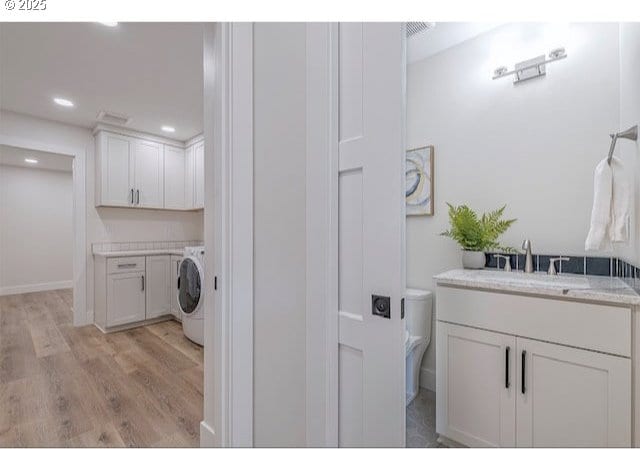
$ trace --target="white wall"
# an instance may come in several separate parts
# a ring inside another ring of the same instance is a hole
[[[624,130],[631,126],[640,124],[640,23],[621,23],[620,28],[620,130]],[[627,140],[620,140],[617,144],[617,154],[624,160],[626,165],[635,173],[635,208],[632,220],[632,229],[638,229],[638,221],[640,213],[640,176],[638,176],[638,165],[640,161],[638,154],[640,143]],[[631,244],[616,248],[619,255],[637,266],[640,262],[640,236],[637,232],[632,235]]]
[[[306,442],[305,400],[306,364],[305,343],[306,332],[305,317],[306,238],[305,223],[306,72],[305,49],[306,33],[304,24],[273,24],[263,23],[254,25],[254,446],[304,446]]]
[[[147,241],[166,240],[203,240],[203,212],[152,211],[144,210],[125,210],[101,208],[95,208],[95,154],[94,139],[89,129],[66,125],[56,122],[36,118],[3,110],[0,114],[0,137],[41,143],[55,153],[57,148],[71,149],[85,160],[86,180],[86,228],[87,236],[86,247],[87,263],[86,270],[87,312],[92,316],[93,306],[93,259],[90,244],[97,242]]]
[[[0,165],[0,238],[0,295],[58,288],[70,288],[73,277],[72,259],[73,219],[72,197],[73,189],[71,172],[38,169]]]
[[[599,160],[606,156],[610,142],[608,134],[619,128],[619,37],[617,24],[578,24],[569,26],[534,24],[508,24],[408,67],[407,142],[409,148],[430,144],[435,145],[435,215],[431,217],[407,217],[407,286],[434,290],[433,275],[451,268],[460,267],[460,251],[454,242],[437,234],[448,228],[447,201],[455,205],[465,203],[480,211],[491,210],[507,204],[506,217],[519,219],[503,237],[503,244],[519,247],[525,237],[532,240],[534,252],[583,255],[592,201],[593,171]],[[566,46],[568,58],[549,65],[547,76],[516,85],[508,78],[491,80],[492,70],[501,65],[509,65],[545,53],[558,46]],[[423,362],[423,379],[426,386],[434,387],[435,343],[433,339]]]

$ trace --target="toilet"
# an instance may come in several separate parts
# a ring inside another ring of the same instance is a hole
[[[406,405],[410,404],[418,393],[419,389],[420,372],[422,359],[425,352],[430,343],[431,337],[433,298],[432,292],[423,290],[413,289],[407,289],[405,296],[405,326],[406,376]]]

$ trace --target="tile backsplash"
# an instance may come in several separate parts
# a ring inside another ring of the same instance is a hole
[[[562,254],[545,255],[541,254],[532,254],[534,270],[546,273],[549,267],[549,259],[562,256],[570,259],[568,260],[556,262],[556,268],[558,273],[571,274],[607,276],[613,276],[623,278],[640,278],[640,269],[618,258],[612,257],[570,256]],[[505,260],[496,257],[497,253],[486,253],[486,262],[485,266],[489,268],[504,268]],[[511,264],[513,270],[524,271],[525,259],[524,254],[510,254]]]
[[[100,242],[92,244],[92,252],[101,251],[117,251],[140,250],[167,249],[181,249],[187,246],[202,246],[204,243],[198,240],[190,240],[188,241],[156,241],[134,242]]]

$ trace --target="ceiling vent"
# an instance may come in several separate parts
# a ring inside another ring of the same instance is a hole
[[[120,126],[125,126],[129,124],[131,119],[128,115],[118,113],[110,112],[103,110],[99,112],[97,118],[98,122],[105,124],[115,125]]]
[[[419,33],[426,31],[435,27],[435,22],[407,22],[406,27],[407,33],[407,37],[411,37]]]

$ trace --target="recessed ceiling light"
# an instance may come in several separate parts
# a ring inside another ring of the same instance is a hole
[[[67,99],[61,98],[54,98],[53,101],[57,104],[61,106],[68,107],[73,107],[74,105],[75,104],[71,101]]]
[[[118,26],[118,22],[98,22],[101,24],[108,27],[114,27]]]
[[[39,160],[30,158],[26,158],[23,160],[27,163],[32,164],[37,164]]]
[[[163,125],[161,129],[166,132],[172,133],[175,132],[175,128],[174,127],[165,125],[164,127]]]

